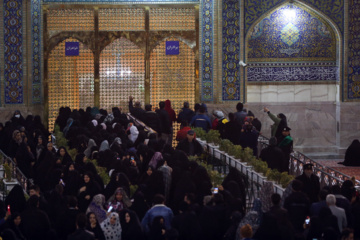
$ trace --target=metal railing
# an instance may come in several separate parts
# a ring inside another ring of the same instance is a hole
[[[127,113],[128,120],[130,120],[134,121],[135,125],[140,126],[142,126],[149,134],[153,133],[157,133],[156,131],[149,127],[144,123],[138,119],[131,115],[131,113]]]
[[[11,168],[11,175],[12,179],[17,181],[17,185],[18,184],[22,187],[25,192],[27,192],[29,186],[31,186],[34,184],[32,179],[27,178],[17,166],[17,164],[8,156],[1,150],[0,149],[1,161],[0,159],[0,163],[3,167],[3,164],[7,163]],[[3,178],[5,176],[0,176],[0,178]],[[4,191],[4,192],[6,196],[6,191]],[[6,189],[7,188],[3,189],[6,190]]]
[[[320,187],[337,185],[337,184],[341,185],[345,180],[351,180],[351,177],[338,171],[331,168],[323,165],[313,160],[302,153],[297,151],[293,151],[290,156],[289,173],[295,176],[301,175],[303,171],[303,167],[305,163],[310,163],[314,165],[314,172],[320,179]],[[258,143],[258,152],[261,152],[261,150],[269,145],[267,138],[263,136],[259,136]],[[356,179],[356,186],[360,188],[360,181]]]
[[[245,175],[247,180],[246,189],[246,205],[247,209],[251,209],[252,206],[255,199],[259,197],[259,192],[264,183],[269,181],[273,183],[274,192],[282,196],[285,190],[284,188],[277,184],[273,181],[269,180],[264,176],[260,173],[254,171],[252,166],[244,162],[231,156],[224,152],[219,150],[218,147],[201,140],[201,139],[196,138],[204,148],[209,155],[210,155],[210,159],[209,163],[213,165],[214,169],[221,173],[227,174],[230,166],[235,168]]]

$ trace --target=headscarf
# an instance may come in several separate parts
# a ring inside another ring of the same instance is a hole
[[[117,203],[116,196],[119,192],[122,196],[122,203],[123,203],[125,208],[127,208],[131,207],[132,203],[128,196],[127,195],[126,191],[123,188],[119,187],[115,190],[115,191],[113,195],[109,198],[109,202],[113,205],[113,203]]]
[[[72,118],[68,118],[66,125],[63,130],[64,137],[65,136],[66,136],[69,130],[72,125],[74,120]]]
[[[158,162],[163,159],[163,157],[161,153],[159,152],[155,152],[155,153],[151,159],[149,163],[149,166],[152,166],[155,170],[157,166],[157,164]]]
[[[128,137],[130,139],[134,144],[137,138],[138,138],[139,132],[136,126],[134,125],[132,125],[129,130],[130,131],[130,135],[129,133]]]
[[[91,151],[92,147],[97,146],[95,141],[93,139],[89,139],[87,147],[84,152],[85,156],[87,156],[89,159],[91,156]]]
[[[18,130],[14,130],[12,135],[12,139],[18,144],[20,145],[21,141],[22,143],[22,138],[19,138],[17,141],[16,137],[18,133],[19,135],[20,131]]]
[[[104,151],[110,149],[109,144],[107,140],[103,140],[105,141],[102,141],[101,146],[100,144],[99,152]]]
[[[270,210],[272,201],[271,200],[271,195],[274,193],[273,182],[269,181],[266,182],[265,181],[259,193],[259,197],[262,204],[261,207],[262,212],[264,213]]]
[[[118,214],[113,212],[107,218],[107,219],[100,224],[102,230],[103,230],[106,240],[120,240],[121,238],[121,234],[122,230],[121,225],[119,220],[119,216]],[[110,219],[113,217],[117,218],[116,219],[116,221],[114,225],[110,223]]]
[[[120,146],[122,145],[122,141],[120,137],[116,137],[112,143],[110,147],[111,148],[114,144],[118,144],[116,145]]]
[[[101,125],[104,130],[108,129],[107,128],[106,124],[104,123],[99,124]]]
[[[98,222],[101,223],[107,218],[106,214],[106,210],[102,207],[105,203],[105,196],[101,194],[99,194],[94,196],[86,211],[86,214],[90,212],[93,212],[95,215]]]
[[[95,128],[98,124],[98,121],[94,119],[91,121]]]

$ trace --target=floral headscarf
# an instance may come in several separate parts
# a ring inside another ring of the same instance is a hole
[[[94,196],[90,204],[89,205],[87,210],[86,213],[93,212],[95,215],[98,222],[101,223],[107,218],[106,213],[106,211],[103,206],[105,203],[105,196],[101,194],[99,194]]]
[[[106,240],[121,240],[121,236],[122,230],[121,225],[119,220],[119,216],[118,214],[113,212],[113,213],[110,214],[107,219],[100,224],[102,230],[103,230]],[[110,219],[115,216],[116,220],[115,224],[111,224],[110,221]]]

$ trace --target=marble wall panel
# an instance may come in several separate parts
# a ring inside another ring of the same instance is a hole
[[[278,86],[276,85],[262,85],[261,88],[261,102],[279,102],[277,101],[278,91]]]
[[[311,89],[310,85],[295,85],[295,92],[294,90],[295,96],[295,102],[309,102],[311,98]]]
[[[280,102],[294,102],[295,98],[294,91],[295,90],[294,85],[278,85],[278,97],[277,101]]]

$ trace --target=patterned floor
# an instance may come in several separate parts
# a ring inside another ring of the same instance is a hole
[[[341,162],[344,160],[342,159],[332,159],[330,160],[314,160],[321,164],[331,168],[335,170],[345,174],[351,177],[354,176],[358,180],[360,180],[360,167],[350,167],[339,164],[336,163]]]

